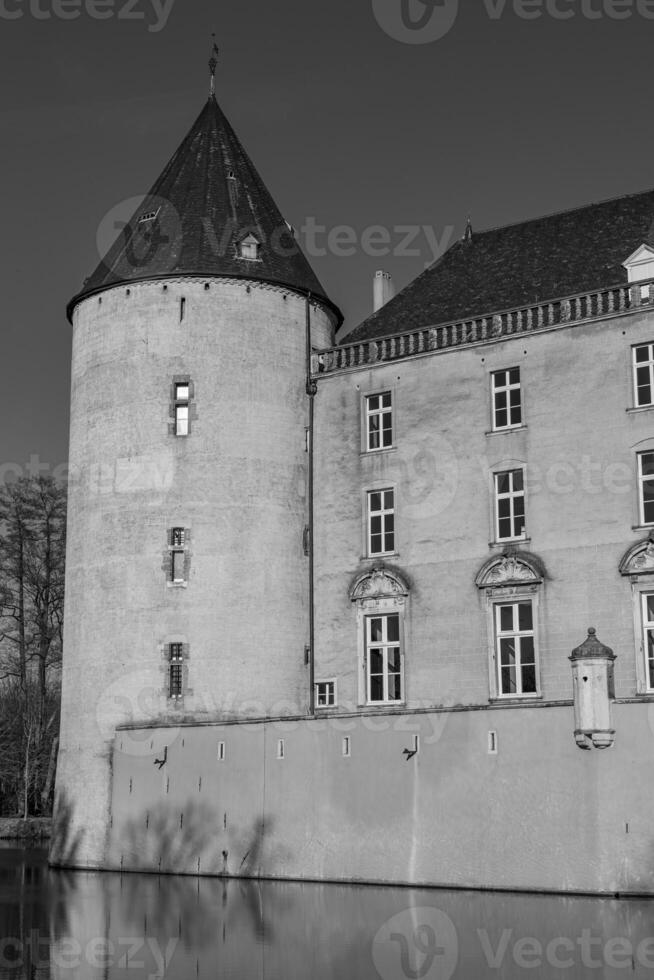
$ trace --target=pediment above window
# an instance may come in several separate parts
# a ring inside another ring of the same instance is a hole
[[[619,567],[620,574],[627,576],[649,574],[654,574],[654,533],[653,531],[645,541],[641,541],[633,546],[626,552],[621,561]]]
[[[654,278],[654,247],[645,243],[638,248],[623,264],[628,273],[629,282],[637,282],[643,280]]]
[[[509,585],[540,584],[544,578],[544,569],[539,559],[527,553],[520,553],[495,557],[486,562],[479,572],[476,578],[476,585],[481,589]]]
[[[377,568],[358,577],[350,588],[349,593],[352,602],[372,599],[406,597],[409,593],[409,588],[399,575],[384,568]]]

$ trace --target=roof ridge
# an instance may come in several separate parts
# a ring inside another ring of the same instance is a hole
[[[473,232],[473,240],[481,235],[499,231],[503,231],[552,218],[568,214],[573,214],[607,204],[615,203],[633,198],[644,196],[648,194],[654,194],[654,186],[641,191],[605,198],[572,208],[565,208],[503,225],[496,225]]]

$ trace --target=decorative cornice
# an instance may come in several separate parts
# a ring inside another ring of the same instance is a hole
[[[398,573],[383,567],[376,567],[356,578],[349,591],[349,595],[352,602],[380,598],[408,597],[409,588]]]
[[[626,552],[621,561],[619,567],[620,574],[624,576],[634,576],[654,573],[654,531],[649,534],[648,538],[635,544]]]
[[[493,557],[482,566],[475,580],[477,587],[481,589],[516,584],[538,584],[542,582],[545,576],[545,570],[540,560],[535,556],[525,552]]]

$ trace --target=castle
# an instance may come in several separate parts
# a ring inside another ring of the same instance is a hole
[[[478,234],[471,229],[443,257],[336,345],[341,315],[325,292],[212,93],[193,127],[114,246],[68,306],[73,330],[69,507],[62,724],[51,863],[61,866],[182,873],[623,894],[654,893],[651,771],[654,747],[654,190]]]

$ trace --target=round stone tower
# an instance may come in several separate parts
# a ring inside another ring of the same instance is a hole
[[[307,433],[310,397],[307,393],[308,336],[313,347],[330,347],[341,314],[326,296],[274,202],[212,94],[185,140],[95,273],[68,306],[73,329],[68,536],[61,736],[52,863],[102,868],[110,819],[111,753],[116,727],[132,723],[155,726],[306,712],[311,697],[305,651],[310,641],[307,527],[309,518]],[[128,739],[124,751],[147,752],[151,746]]]

